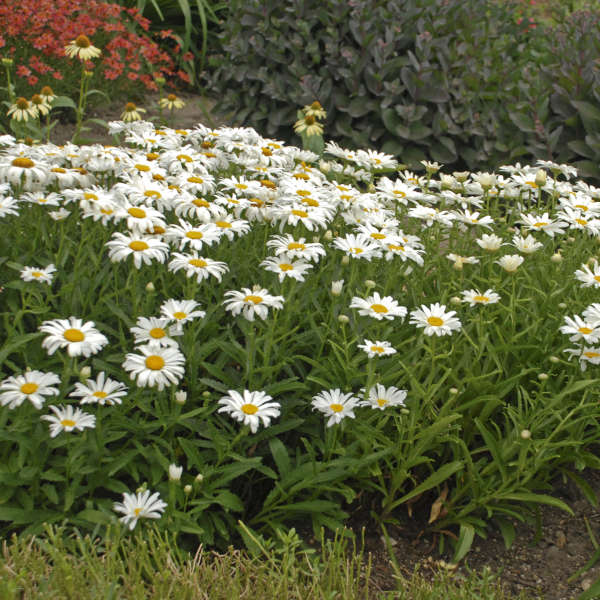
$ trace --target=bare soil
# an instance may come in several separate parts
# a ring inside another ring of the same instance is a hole
[[[572,576],[587,563],[594,554],[596,540],[600,541],[600,508],[592,506],[573,485],[557,482],[553,494],[567,503],[574,512],[574,516],[550,507],[541,508],[537,526],[516,522],[517,536],[512,546],[508,550],[499,531],[491,528],[487,539],[476,538],[472,549],[454,572],[456,577],[466,574],[469,570],[480,571],[486,567],[497,573],[507,592],[517,595],[523,591],[531,598],[542,598],[546,600],[573,600],[600,577],[600,560],[586,572],[576,577]],[[428,510],[421,511],[415,506],[412,516],[400,515],[402,526],[389,529],[397,563],[404,574],[409,577],[417,570],[425,576],[447,568],[452,555],[439,553],[439,538],[427,533]],[[172,126],[183,129],[192,128],[199,123],[215,128],[226,123],[226,117],[218,112],[218,100],[184,92],[178,94],[186,103],[184,107],[174,113]],[[351,520],[350,526],[359,533],[363,526],[369,533],[366,538],[366,551],[372,553],[374,560],[373,579],[381,590],[395,589],[394,571],[383,539],[369,520],[356,513]],[[106,121],[119,120],[125,105],[120,102],[94,108],[85,116]],[[113,140],[102,125],[90,124],[90,130],[83,133],[90,143],[112,144]],[[60,123],[53,132],[52,141],[58,145],[72,139],[75,127],[73,123]],[[158,94],[149,94],[141,106],[147,109],[144,118],[158,117]],[[588,472],[585,477],[598,497],[600,493],[600,473]]]

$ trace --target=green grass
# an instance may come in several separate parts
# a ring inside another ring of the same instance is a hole
[[[387,586],[377,583],[373,577],[372,557],[351,546],[341,536],[324,543],[319,553],[303,551],[293,546],[276,551],[272,550],[265,556],[257,558],[232,548],[220,553],[206,551],[200,547],[194,555],[182,553],[166,535],[150,529],[146,536],[108,537],[101,543],[87,536],[69,535],[61,528],[48,528],[42,537],[16,538],[4,542],[0,559],[0,597],[4,600],[54,599],[79,600],[83,598],[125,600],[229,600],[233,599],[288,600],[347,600],[376,598],[385,600],[509,600],[513,597],[502,592],[497,578],[487,571],[462,577],[441,570],[427,579],[415,572],[411,577],[390,578]]]

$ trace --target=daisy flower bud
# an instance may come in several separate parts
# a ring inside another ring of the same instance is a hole
[[[548,374],[544,373],[540,373],[538,376],[538,378],[540,381],[544,381],[548,380],[549,377]]]
[[[543,187],[546,183],[547,179],[547,175],[545,171],[543,169],[539,169],[536,174],[535,178],[535,182],[538,187]]]
[[[326,241],[331,241],[333,238],[333,233],[331,230],[327,230],[323,236]]]
[[[452,297],[450,301],[452,305],[457,305],[461,304],[462,301],[461,298],[454,296],[456,297]]]
[[[449,389],[449,392],[450,394],[455,395],[459,393],[459,390],[457,388],[453,387]]]
[[[204,478],[204,476],[200,473],[198,473],[195,478],[195,481],[198,483],[202,483]]]
[[[561,309],[565,309],[567,308],[567,304],[563,302],[562,302],[558,304],[558,307]]]
[[[376,287],[376,285],[375,281],[371,280],[366,280],[365,282],[365,286],[369,289]]]
[[[152,281],[151,281],[147,283],[145,288],[147,292],[151,293],[155,292],[155,286]]]
[[[191,485],[188,484],[184,486],[183,490],[186,495],[188,495],[192,492],[192,488],[193,489]]]
[[[339,323],[344,324],[350,323],[349,322],[349,317],[346,315],[342,314],[338,316],[338,319]]]
[[[85,367],[82,367],[79,374],[81,379],[86,379],[90,377],[91,375],[91,367],[87,366],[83,366]]]
[[[344,265],[348,265],[350,261],[350,259],[348,255],[344,255],[341,260],[341,263]]]
[[[552,255],[550,260],[555,263],[560,263],[563,259],[562,254],[561,256],[560,252],[557,252]]]
[[[531,431],[527,429],[525,429],[520,432],[520,437],[525,440],[527,440],[531,438]]]
[[[184,468],[173,463],[169,465],[168,473],[170,482],[171,481],[175,482],[180,481],[182,475],[183,469]]]
[[[555,363],[557,363],[561,360],[558,357],[554,356],[550,356],[549,359],[550,362]]]
[[[175,402],[180,405],[184,405],[186,403],[187,397],[187,392],[183,390],[182,390],[175,392]]]
[[[331,287],[331,291],[332,295],[336,296],[340,296],[344,282],[344,280],[339,280],[337,281],[332,281]]]

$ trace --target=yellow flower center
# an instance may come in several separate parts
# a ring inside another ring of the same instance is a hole
[[[37,391],[38,387],[39,387],[38,384],[32,383],[25,383],[20,387],[20,391],[24,394],[28,395],[33,393]]]
[[[134,251],[143,251],[148,249],[149,247],[147,243],[143,241],[136,240],[129,243],[129,248]]]
[[[192,176],[187,179],[188,182],[193,183],[200,184],[204,183],[204,180],[200,177],[194,176]]]
[[[134,165],[134,167],[140,171],[146,172],[150,171],[150,167],[147,165],[139,164]]]
[[[186,162],[193,162],[193,159],[188,155],[184,154],[180,154],[176,156],[177,159]]]
[[[533,226],[539,228],[549,225],[549,223],[547,222],[537,222],[533,224]]]
[[[187,313],[181,311],[177,311],[173,313],[173,317],[176,319],[181,320],[186,318],[187,317]]]
[[[477,302],[480,302],[484,303],[489,302],[490,298],[482,295],[477,295],[473,297],[473,300]]]
[[[537,189],[538,187],[538,185],[533,181],[526,181],[525,183],[531,187]]]
[[[64,427],[73,427],[76,425],[76,421],[69,419],[64,419],[60,421],[60,424]]]
[[[105,392],[101,390],[97,391],[95,391],[92,395],[99,398],[106,398],[108,394]]]
[[[160,155],[158,153],[150,152],[146,154],[146,159],[150,161],[152,161],[158,159]]]
[[[11,161],[12,166],[23,168],[31,168],[34,166],[34,162],[30,159],[25,157],[19,157],[14,159],[13,159],[12,163]]]
[[[372,352],[383,353],[385,349],[381,346],[374,345],[370,348]]]
[[[442,326],[444,322],[441,318],[435,316],[431,316],[427,319],[427,323],[431,326],[437,327]]]
[[[359,247],[353,247],[355,248],[351,248],[350,251],[355,254],[359,254],[363,252],[363,249]]]
[[[104,208],[100,209],[100,211],[102,214],[109,215],[113,214],[113,210]]]
[[[261,150],[261,151],[263,155],[268,157],[272,156],[272,151],[267,147],[263,147]]]
[[[154,190],[147,190],[142,194],[146,197],[159,198],[161,198],[161,194],[158,191]]]
[[[575,219],[577,223],[583,226],[586,226],[588,222],[587,220],[576,218],[578,219]]]
[[[27,110],[29,107],[29,102],[26,98],[20,97],[16,100],[17,109],[22,110]]]
[[[165,364],[164,360],[161,356],[155,355],[149,355],[145,360],[145,364],[148,369],[155,370],[159,370],[163,368]]]
[[[84,195],[83,194],[85,200],[93,200],[97,201],[98,199],[97,195],[93,194],[94,193],[85,192]]]
[[[244,302],[251,302],[255,304],[259,304],[263,301],[262,297],[255,295],[248,295],[244,297]]]
[[[375,312],[380,314],[389,312],[385,305],[379,304],[372,304],[370,308]]]
[[[338,403],[332,403],[334,404],[330,404],[330,408],[333,412],[337,413],[342,411],[344,406]]]
[[[590,334],[593,330],[593,329],[586,327],[581,327],[577,330],[581,333],[585,335]]]
[[[287,245],[288,250],[303,250],[306,248],[305,244],[294,242],[292,242]]]
[[[245,184],[241,183],[236,183],[235,186],[236,188],[244,190],[248,188],[249,187]]]
[[[247,404],[242,405],[241,408],[242,412],[243,412],[248,415],[252,415],[256,413],[258,411],[258,407],[252,404],[247,403]]]
[[[291,212],[293,215],[305,218],[308,216],[308,213],[305,211],[294,209]]]
[[[146,213],[143,209],[135,207],[130,207],[127,212],[133,217],[136,218],[144,218],[146,217]]]
[[[388,401],[386,399],[382,398],[378,398],[377,400],[377,404],[381,407],[382,407],[386,405]]]
[[[155,327],[150,330],[149,333],[150,336],[155,339],[160,339],[164,337],[165,337],[166,333],[165,333],[164,329],[163,329],[159,327]]]
[[[197,198],[192,201],[192,202],[195,206],[202,207],[209,207],[210,205],[210,203],[204,199],[200,198]]]
[[[381,240],[381,239],[385,239],[386,235],[381,233],[371,233],[370,236],[371,238]]]
[[[67,172],[66,171],[64,168],[57,167],[51,169],[51,172],[59,173],[63,174]]]
[[[294,270],[293,269],[293,265],[292,265],[288,263],[281,263],[279,266],[280,269],[285,272],[286,271]]]
[[[135,508],[133,512],[137,518],[140,514],[142,510],[142,509],[138,507],[139,508]]]
[[[83,341],[85,338],[85,336],[81,330],[72,328],[64,331],[63,336],[67,341],[74,343]]]
[[[300,190],[296,190],[296,193],[300,196],[305,197],[310,196],[311,192],[308,190],[298,189]]]
[[[406,193],[402,191],[398,190],[394,190],[393,193],[398,196],[401,197],[405,197],[406,195]]]
[[[191,230],[193,231],[189,231],[184,235],[190,239],[200,239],[204,238],[202,232]]]
[[[218,221],[214,224],[221,228],[230,228],[232,227],[231,223],[224,221]]]
[[[313,199],[314,198],[307,197],[302,200],[303,205],[304,204],[313,207],[319,207],[320,205],[318,201]]]
[[[135,112],[137,109],[137,107],[135,103],[131,102],[127,102],[125,106],[125,112]]]
[[[600,275],[595,275],[594,278],[595,281],[600,282]]]
[[[575,207],[585,212],[588,210],[588,207],[584,205],[575,205]]]
[[[388,244],[388,248],[391,250],[404,251],[404,247],[400,245],[390,244]]]
[[[193,266],[198,268],[202,268],[206,267],[208,263],[205,261],[201,259],[194,259],[189,259],[188,263]]]
[[[277,187],[275,183],[267,179],[262,179],[264,180],[260,180],[260,182],[261,186],[266,187],[270,189],[274,189]]]
[[[33,276],[37,278],[41,277],[43,274],[42,272],[38,271],[34,271],[30,274]]]
[[[600,357],[600,353],[591,351],[586,351],[582,354],[587,358],[595,358]]]

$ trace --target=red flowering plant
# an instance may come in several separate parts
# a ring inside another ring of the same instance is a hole
[[[145,90],[158,91],[156,78],[173,87],[182,83],[189,83],[189,76],[179,67],[173,55],[178,53],[164,48],[167,41],[178,50],[181,39],[168,29],[150,34],[150,22],[136,9],[96,0],[4,0],[0,4],[0,53],[4,66],[14,66],[15,77],[11,79],[7,68],[7,91],[11,103],[38,93],[43,86],[50,86],[58,97],[73,97],[79,88],[80,101],[78,106],[66,101],[61,105],[74,107],[79,125],[82,112],[82,94],[113,97],[141,96]],[[83,38],[102,52],[93,56],[83,52],[67,52],[68,47]],[[86,87],[82,90],[82,71],[86,72]],[[93,81],[94,90],[88,90],[89,80]],[[184,55],[177,57],[180,62],[186,59]]]

